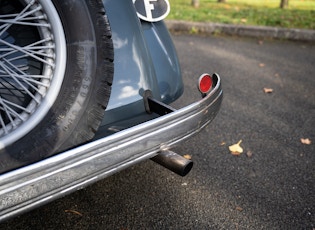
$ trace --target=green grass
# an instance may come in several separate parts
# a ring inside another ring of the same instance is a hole
[[[267,26],[271,26],[287,28],[292,28],[315,29],[315,0],[289,0],[289,7],[286,9],[279,9],[280,0],[226,0],[226,3],[218,3],[217,0],[200,0],[200,4],[199,8],[194,8],[191,4],[192,0],[170,0],[171,8],[171,12],[167,19],[171,19],[204,22],[211,22],[233,24]]]

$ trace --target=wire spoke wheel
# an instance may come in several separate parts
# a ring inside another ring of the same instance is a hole
[[[3,147],[10,144],[28,132],[43,119],[59,92],[63,78],[65,69],[65,65],[59,64],[65,62],[64,57],[66,57],[66,42],[64,36],[62,25],[58,17],[52,18],[57,14],[54,7],[50,1],[16,1],[9,0],[5,1],[1,1],[0,24],[0,136]],[[49,103],[44,99],[49,97]]]
[[[110,94],[113,75],[113,47],[110,28],[102,0],[0,0],[0,173],[35,162],[57,153],[88,141],[93,138],[103,118]]]

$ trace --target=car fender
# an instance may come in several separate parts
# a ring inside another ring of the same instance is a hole
[[[175,49],[170,36],[163,21],[152,23],[146,22],[139,19],[132,1],[120,0],[105,0],[103,1],[111,27],[114,46],[115,63],[114,64],[114,77],[110,99],[107,107],[102,125],[106,125],[131,118],[145,112],[143,101],[143,91],[150,90],[155,98],[164,102],[169,103],[177,99],[183,93],[183,87],[180,69]]]

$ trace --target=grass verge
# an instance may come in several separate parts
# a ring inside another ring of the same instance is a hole
[[[315,29],[315,0],[289,0],[289,7],[286,9],[279,9],[280,0],[226,0],[226,3],[218,3],[217,0],[200,0],[200,5],[198,8],[194,8],[191,4],[191,0],[170,0],[171,8],[171,12],[167,19],[183,20],[201,22],[211,22],[231,24],[251,25],[260,26],[268,26],[288,28]]]

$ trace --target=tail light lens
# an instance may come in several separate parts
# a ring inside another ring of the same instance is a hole
[[[198,83],[198,87],[199,91],[203,94],[207,94],[211,89],[213,84],[212,76],[208,75],[210,74],[204,73],[206,74],[202,74],[199,78]]]

